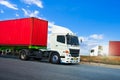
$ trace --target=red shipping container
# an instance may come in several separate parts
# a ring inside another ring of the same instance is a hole
[[[110,41],[109,44],[109,54],[112,56],[120,56],[120,41]]]
[[[48,29],[48,23],[47,21],[35,18],[31,17],[33,18],[26,18],[11,20],[0,21],[0,45],[5,46],[47,46],[47,37],[48,31],[47,33]]]

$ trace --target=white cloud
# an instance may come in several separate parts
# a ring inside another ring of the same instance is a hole
[[[90,38],[97,39],[103,39],[103,34],[97,35],[99,34],[94,34],[90,36]]]
[[[17,10],[18,10],[17,6],[16,5],[11,3],[7,0],[1,0],[0,3],[0,4],[12,9]]]
[[[27,5],[27,9],[28,8],[31,6]]]
[[[43,8],[42,1],[40,0],[21,0],[25,3],[31,5],[32,4],[36,5],[41,8]]]
[[[22,9],[23,11],[25,16],[30,17],[38,17],[39,11],[36,10],[32,12],[32,11],[24,9],[23,7]]]
[[[87,45],[92,45],[92,46],[100,44],[100,41],[103,41],[104,37],[104,35],[102,34],[93,34],[91,35],[86,37],[80,36],[79,39],[80,41],[82,39],[83,42],[87,43]]]
[[[2,10],[0,10],[0,13],[4,13],[4,11]]]
[[[19,17],[19,14],[16,13],[15,16],[18,17]]]

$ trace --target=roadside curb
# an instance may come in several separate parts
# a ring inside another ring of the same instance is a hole
[[[107,67],[108,68],[120,69],[120,65],[115,65],[107,64],[99,63],[87,62],[80,62],[80,64],[85,64],[95,66]]]

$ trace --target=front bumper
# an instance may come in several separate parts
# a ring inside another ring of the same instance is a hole
[[[80,57],[67,57],[63,59],[61,59],[61,63],[79,63],[80,61]]]

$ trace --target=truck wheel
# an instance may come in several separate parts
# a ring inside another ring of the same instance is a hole
[[[28,60],[29,59],[28,55],[29,51],[25,49],[21,50],[20,50],[19,54],[21,55],[19,56],[21,60]]]
[[[51,62],[54,64],[59,64],[60,62],[60,58],[59,54],[55,53],[53,53],[51,57]]]

